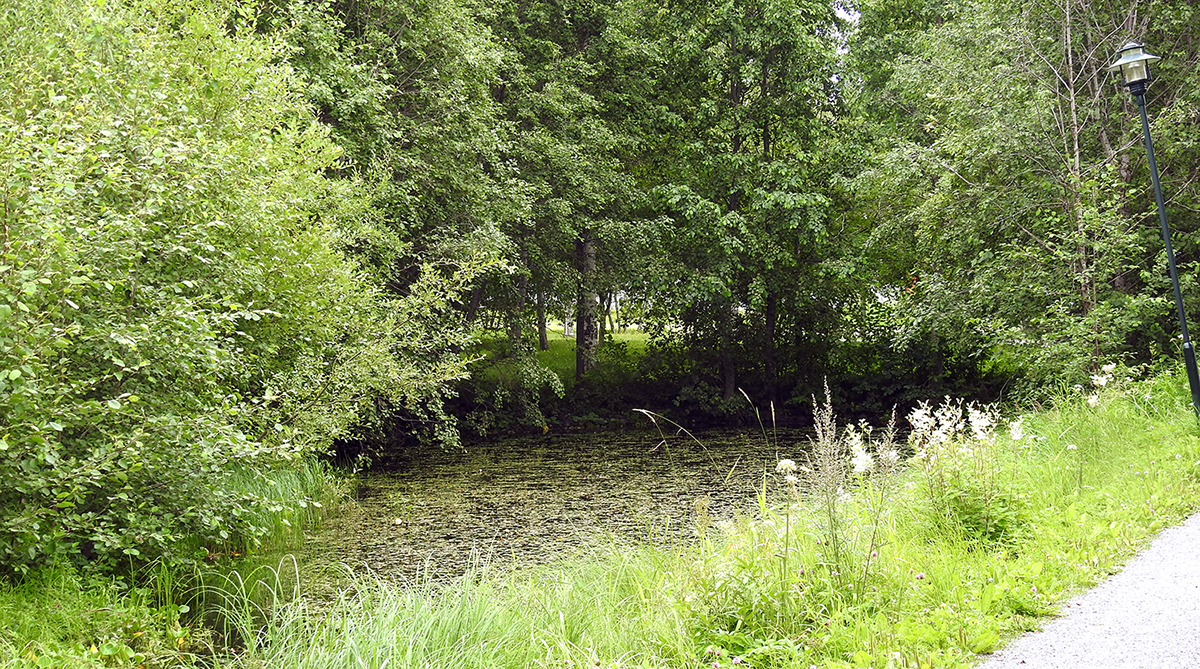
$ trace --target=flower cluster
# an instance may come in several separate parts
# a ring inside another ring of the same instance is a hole
[[[796,463],[790,459],[782,459],[777,464],[775,469],[776,473],[783,474],[785,481],[789,484],[794,485],[800,481],[796,475],[798,469]]]
[[[1088,406],[1097,407],[1100,402],[1099,394],[1104,387],[1113,380],[1113,373],[1116,368],[1116,364],[1111,363],[1101,366],[1101,374],[1090,376],[1094,389],[1092,393],[1087,399]]]
[[[729,652],[722,648],[710,645],[706,650],[705,654],[713,658],[711,665],[714,669],[719,669],[725,665],[723,661]],[[744,664],[744,660],[741,656],[733,655],[729,661],[729,666],[736,666]]]
[[[997,407],[991,406],[980,406],[947,397],[941,406],[935,409],[923,402],[910,414],[909,419],[913,429],[909,438],[914,450],[913,459],[926,469],[946,467],[959,468],[967,462],[985,458],[995,443],[997,427],[1002,424]],[[1007,425],[1014,442],[1020,442],[1027,438],[1021,418]]]
[[[1024,420],[1026,416],[1021,416],[1009,423],[1009,433],[1011,441],[1015,443],[1025,443],[1027,435],[1025,432]]]
[[[864,474],[870,472],[874,467],[874,459],[864,444],[870,440],[870,427],[864,422],[858,426],[848,425],[844,430],[843,440],[850,454],[850,460],[853,471],[857,474]]]
[[[927,402],[923,402],[909,414],[909,421],[913,429],[910,438],[917,446],[917,458],[927,458],[930,450],[947,443],[959,440],[965,431],[967,424],[964,419],[962,400],[954,401],[947,397],[940,408],[932,410]]]
[[[951,400],[948,396],[941,406],[934,411],[927,402],[923,402],[910,413],[909,420],[913,430],[909,438],[915,449],[914,458],[932,465],[947,449],[958,450],[958,445],[964,445],[969,435],[980,441],[989,441],[992,436],[991,429],[996,423],[994,412],[977,408],[973,403],[964,408],[962,400]]]

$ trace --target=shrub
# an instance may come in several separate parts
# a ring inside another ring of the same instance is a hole
[[[185,535],[216,543],[253,543],[265,530],[255,510],[262,500],[236,492],[227,479],[282,466],[329,443],[363,419],[376,395],[413,405],[463,373],[461,360],[440,355],[427,325],[452,298],[460,277],[425,270],[403,298],[387,304],[337,248],[341,223],[362,212],[355,184],[322,177],[340,154],[302,99],[298,83],[283,63],[285,46],[254,34],[246,4],[221,0],[122,3],[17,0],[0,12],[0,419],[0,571],[21,572],[45,560],[87,558],[109,567],[163,555],[179,561]]]

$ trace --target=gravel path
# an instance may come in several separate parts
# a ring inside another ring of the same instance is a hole
[[[1120,572],[1090,591],[1062,605],[1063,616],[1046,624],[1041,632],[1029,633],[1014,640],[1005,648],[985,658],[977,669],[1166,669],[1200,668],[1200,514],[1196,514],[1180,526],[1165,530]]]

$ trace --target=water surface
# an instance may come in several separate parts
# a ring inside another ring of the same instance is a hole
[[[396,580],[409,579],[426,570],[436,578],[458,575],[476,558],[500,565],[538,563],[584,551],[593,546],[639,541],[678,541],[692,538],[697,517],[730,518],[739,513],[752,513],[766,475],[781,457],[795,457],[809,443],[805,432],[714,432],[697,434],[700,443],[684,435],[669,435],[665,442],[656,431],[579,435],[551,435],[511,440],[449,452],[434,448],[410,452],[384,469],[365,473],[357,487],[355,504],[346,505],[314,538],[309,549],[322,560],[340,562]]]

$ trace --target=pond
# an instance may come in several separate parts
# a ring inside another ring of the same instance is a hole
[[[394,580],[406,580],[427,571],[435,580],[461,574],[475,558],[497,565],[538,563],[582,552],[593,545],[640,541],[679,541],[694,538],[696,518],[722,519],[753,512],[767,472],[772,473],[779,458],[796,457],[808,444],[807,432],[706,432],[692,437],[646,431],[514,439],[450,452],[433,448],[416,451],[360,477],[355,504],[348,504],[314,536],[307,552],[323,561],[340,562]]]

